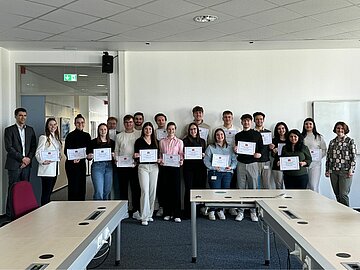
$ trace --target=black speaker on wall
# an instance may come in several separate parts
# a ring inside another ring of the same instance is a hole
[[[102,73],[113,73],[113,58],[115,58],[107,53],[109,52],[104,52],[104,55],[102,57]]]

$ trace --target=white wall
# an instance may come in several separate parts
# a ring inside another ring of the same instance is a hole
[[[311,102],[315,100],[345,100],[360,99],[360,78],[358,74],[360,69],[360,50],[353,49],[335,50],[305,50],[213,52],[125,52],[125,113],[133,113],[139,110],[145,112],[145,119],[153,122],[153,116],[158,112],[163,112],[168,116],[168,120],[175,121],[178,125],[178,132],[186,124],[192,120],[191,108],[198,104],[205,108],[205,122],[214,127],[221,125],[221,114],[223,110],[230,109],[235,113],[235,124],[240,125],[239,118],[243,113],[252,113],[259,110],[266,114],[266,126],[272,130],[277,121],[285,121],[289,127],[301,129],[303,120],[307,117],[312,116]],[[354,178],[352,191],[350,197],[352,206],[360,207],[360,197],[356,195],[360,190],[360,176],[358,168]],[[333,196],[328,179],[323,177],[321,189],[323,193],[332,198]]]

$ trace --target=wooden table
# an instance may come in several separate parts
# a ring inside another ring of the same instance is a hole
[[[60,201],[50,203],[8,224],[0,229],[0,269],[32,269],[85,269],[95,255],[112,232],[116,229],[116,235],[114,241],[116,245],[116,265],[120,260],[120,224],[123,218],[128,217],[127,208],[127,201],[86,201],[76,202]]]

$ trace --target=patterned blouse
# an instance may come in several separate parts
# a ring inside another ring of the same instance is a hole
[[[333,173],[331,172],[336,171],[349,172],[354,173],[355,169],[356,161],[356,146],[354,140],[346,136],[342,138],[337,137],[330,141],[326,157],[326,172]]]

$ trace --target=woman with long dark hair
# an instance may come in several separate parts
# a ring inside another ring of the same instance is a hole
[[[273,137],[272,143],[274,146],[272,150],[271,148],[271,154],[274,159],[273,161],[272,168],[272,173],[275,184],[276,189],[283,189],[284,184],[283,183],[283,173],[280,169],[280,167],[278,163],[282,152],[282,147],[285,145],[286,141],[286,137],[289,131],[288,127],[287,127],[286,123],[282,122],[278,122],[275,126],[273,134],[274,134],[274,139]]]
[[[39,164],[38,169],[38,174],[41,178],[42,188],[41,201],[41,205],[44,205],[50,202],[50,197],[56,182],[57,178],[59,174],[59,163],[61,155],[60,153],[62,144],[59,134],[58,126],[57,122],[55,118],[48,118],[45,125],[45,135],[40,136],[35,156]],[[57,153],[58,160],[51,160],[47,159],[43,154],[45,152],[50,152],[50,151],[55,153],[55,156]]]
[[[152,151],[157,153],[153,160],[146,161],[142,161],[140,157],[140,152],[143,150],[158,150],[158,143],[155,135],[154,128],[151,122],[147,122],[143,125],[141,133],[141,137],[135,141],[134,150],[134,158],[139,159],[138,174],[141,191],[140,204],[140,210],[141,224],[145,226],[148,225],[148,221],[153,222],[153,217],[154,207],[156,195],[157,181],[159,169],[158,166],[158,151]]]
[[[201,147],[202,157],[199,159],[184,159],[183,168],[183,175],[185,184],[184,205],[184,214],[186,218],[190,218],[191,213],[190,209],[190,189],[202,189],[206,188],[206,168],[203,162],[203,158],[205,154],[206,147],[206,143],[204,139],[200,138],[199,126],[195,123],[190,123],[188,129],[187,136],[183,139],[184,147],[184,153],[186,148]]]
[[[67,159],[65,163],[65,170],[67,175],[68,181],[68,201],[81,201],[85,200],[86,190],[86,158],[71,160],[68,159],[67,150],[72,149],[86,148],[89,144],[91,140],[90,134],[84,131],[85,123],[85,119],[80,113],[74,118],[74,123],[76,128],[66,136],[65,143],[64,154],[66,155]]]
[[[290,130],[286,139],[286,143],[282,150],[282,157],[298,157],[299,161],[299,170],[287,170],[283,171],[285,188],[288,189],[306,189],[308,182],[308,176],[307,167],[311,164],[312,158],[310,152],[308,148],[304,143],[303,137],[299,131],[295,129]]]
[[[326,144],[324,140],[322,135],[317,131],[315,121],[311,118],[307,118],[304,120],[302,134],[304,138],[304,144],[308,147],[310,152],[312,155],[312,162],[309,167],[308,170],[309,177],[308,188],[314,191],[319,192],[319,188],[321,172],[321,162],[322,158],[326,156]]]
[[[104,123],[98,124],[97,133],[97,137],[90,142],[87,148],[87,159],[91,161],[94,157],[94,153],[95,149],[101,149],[111,151],[111,155],[108,160],[94,161],[91,166],[91,176],[94,188],[94,192],[93,197],[94,200],[109,200],[111,191],[112,183],[113,168],[113,164],[112,160],[114,156],[115,142],[110,139],[107,125]]]

